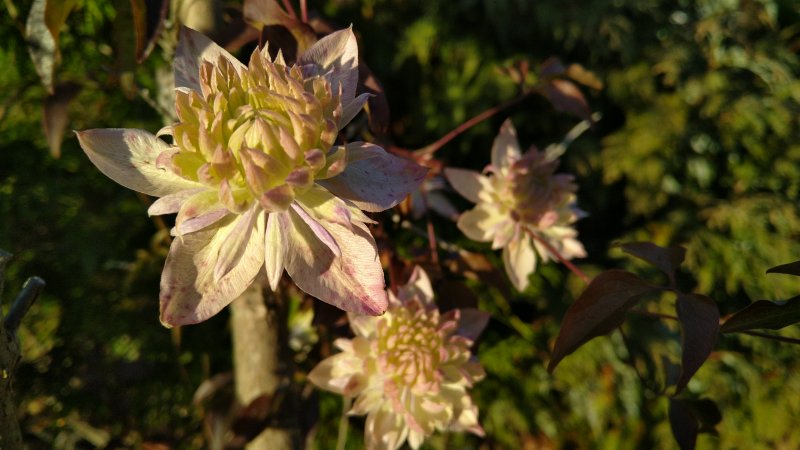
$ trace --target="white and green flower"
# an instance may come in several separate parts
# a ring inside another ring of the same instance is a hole
[[[414,450],[436,430],[467,431],[483,436],[483,431],[478,421],[478,410],[466,390],[484,377],[484,370],[471,353],[471,347],[488,322],[488,315],[475,309],[455,309],[441,315],[433,300],[433,290],[427,274],[417,266],[407,285],[400,288],[397,295],[389,293],[389,308],[382,317],[349,314],[350,325],[356,336],[352,339],[338,339],[333,343],[341,352],[322,361],[309,374],[310,381],[321,388],[355,399],[349,415],[366,415],[365,439],[368,449],[398,449],[406,440]]]
[[[266,49],[255,49],[247,66],[198,32],[183,27],[175,57],[176,109],[179,122],[158,134],[172,135],[172,145],[145,131],[133,129],[97,129],[77,132],[81,146],[94,164],[106,175],[128,188],[159,198],[147,211],[152,215],[177,213],[173,240],[161,279],[161,322],[168,326],[198,323],[214,315],[242,293],[265,267],[268,282],[274,290],[285,269],[301,290],[345,310],[378,315],[388,307],[384,280],[375,242],[366,225],[372,221],[361,211],[381,211],[395,205],[423,180],[426,170],[412,162],[388,154],[378,146],[361,142],[339,145],[335,143],[339,131],[363,108],[369,94],[355,95],[358,76],[358,48],[352,29],[342,30],[321,39],[289,67],[280,54],[273,60]]]
[[[446,177],[455,190],[468,200],[477,204],[475,208],[462,214],[457,225],[468,238],[482,242],[491,242],[493,250],[503,248],[503,260],[506,271],[514,286],[521,291],[527,288],[530,274],[534,273],[539,257],[543,262],[555,257],[547,247],[549,245],[565,259],[587,256],[583,247],[577,239],[577,232],[572,225],[586,213],[576,207],[576,186],[571,175],[555,173],[559,161],[533,146],[525,153],[521,152],[516,133],[511,121],[506,120],[493,144],[490,166],[486,168],[487,176],[471,170],[449,168],[445,170]]]

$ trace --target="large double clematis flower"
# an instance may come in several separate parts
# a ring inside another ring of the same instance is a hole
[[[247,66],[198,32],[183,27],[174,62],[178,123],[161,131],[172,136],[172,145],[145,131],[133,129],[97,129],[77,132],[81,146],[94,164],[106,175],[128,188],[159,198],[148,210],[149,215],[177,213],[173,240],[161,279],[160,307],[162,323],[168,326],[196,323],[210,318],[243,292],[264,267],[269,285],[275,289],[285,269],[301,290],[345,310],[374,315],[382,314],[388,306],[384,279],[375,243],[366,225],[372,221],[361,211],[381,211],[395,205],[422,180],[427,170],[412,162],[392,156],[379,147],[361,142],[335,146],[338,133],[362,108],[369,94],[355,95],[358,76],[358,47],[351,29],[339,31],[320,40],[288,67],[280,53],[272,60],[266,48],[254,51]]]
[[[462,214],[457,223],[460,230],[471,239],[482,242],[491,242],[493,250],[503,248],[503,260],[506,271],[514,286],[521,292],[527,288],[530,274],[536,270],[537,254],[545,262],[554,257],[553,251],[557,251],[565,259],[587,256],[583,247],[577,239],[577,232],[571,225],[586,213],[576,207],[576,187],[570,174],[555,174],[559,160],[547,152],[541,152],[534,146],[522,154],[515,130],[510,120],[506,120],[494,142],[491,157],[491,165],[487,167],[488,176],[470,170],[449,168],[445,170],[445,175],[455,190],[468,200],[477,204],[475,208]]]
[[[489,315],[475,309],[455,309],[441,315],[434,301],[434,294],[428,275],[417,266],[408,283],[399,289],[397,296],[389,292],[389,308],[383,316],[377,317],[349,314],[350,325],[355,334],[354,339],[337,339],[333,344],[342,351],[322,361],[309,374],[310,381],[319,387],[356,400],[347,414],[366,415],[365,440],[368,449],[397,449],[406,441],[416,450],[435,430],[466,431],[483,436],[483,431],[478,421],[478,410],[467,390],[484,377],[483,368],[472,355],[470,348],[486,326]]]

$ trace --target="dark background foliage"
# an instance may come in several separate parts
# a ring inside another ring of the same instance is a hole
[[[799,259],[800,127],[800,4],[791,0],[704,0],[480,1],[328,0],[309,7],[341,26],[354,24],[363,58],[385,86],[392,115],[390,137],[398,147],[424,147],[475,114],[516,96],[516,84],[500,69],[527,60],[533,74],[550,55],[586,67],[605,83],[602,90],[582,88],[593,111],[603,114],[598,123],[569,147],[560,169],[577,175],[579,205],[591,215],[577,224],[590,257],[578,263],[591,275],[611,267],[627,268],[649,279],[662,281],[656,270],[624,257],[611,243],[631,240],[684,245],[689,252],[678,284],[715,299],[723,317],[758,299],[783,299],[799,294],[796,278],[764,274],[767,268]],[[46,93],[34,69],[22,31],[32,2],[5,1],[0,25],[0,247],[16,255],[7,274],[6,299],[29,275],[40,275],[49,284],[20,329],[24,359],[17,376],[21,423],[32,448],[203,448],[203,410],[191,402],[199,383],[231,368],[226,311],[206,323],[177,330],[164,330],[157,320],[158,278],[167,247],[163,223],[146,218],[147,200],[106,179],[90,163],[68,132],[58,158],[51,157],[41,124]],[[467,283],[494,318],[476,350],[488,374],[473,390],[487,438],[443,434],[426,444],[436,448],[673,448],[665,398],[654,395],[666,364],[677,355],[676,327],[649,317],[633,317],[624,328],[634,344],[626,346],[620,333],[593,341],[563,361],[552,376],[545,369],[561,318],[584,286],[560,264],[540,266],[527,292],[506,297],[498,288],[470,279]],[[56,83],[74,82],[83,86],[68,106],[70,129],[122,127],[158,130],[163,124],[155,104],[157,69],[169,67],[159,47],[141,66],[133,61],[130,3],[78,0],[61,33]],[[715,435],[701,434],[699,448],[800,448],[800,380],[796,346],[739,335],[721,337],[718,348],[688,387],[687,399],[711,398],[723,413]],[[512,116],[524,146],[557,143],[580,119],[556,110],[544,97],[533,96],[459,136],[436,154],[449,165],[481,169],[488,161],[492,140],[504,118]],[[316,444],[327,449],[335,439],[340,399],[320,394]],[[452,221],[433,218],[439,238],[485,254],[500,267],[499,256],[461,236]],[[297,358],[299,380],[325,351],[326,334]],[[395,236],[409,255],[425,254],[426,241],[400,230]],[[350,444],[359,447],[361,422],[354,421]],[[648,305],[654,311],[665,309],[669,299],[653,298]],[[785,336],[800,337],[796,324],[782,331]],[[457,291],[440,288],[440,302]],[[450,192],[457,206],[468,206]]]

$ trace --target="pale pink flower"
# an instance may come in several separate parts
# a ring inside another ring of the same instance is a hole
[[[183,27],[175,57],[176,111],[180,122],[162,131],[173,136],[172,145],[145,131],[133,129],[99,129],[77,132],[80,144],[93,163],[110,178],[127,187],[159,198],[147,211],[152,215],[177,213],[173,241],[161,279],[161,322],[168,326],[196,323],[210,318],[243,292],[265,266],[269,285],[275,289],[285,268],[299,288],[344,310],[380,315],[388,306],[384,280],[375,242],[366,225],[370,220],[362,211],[383,211],[399,202],[421,182],[426,170],[409,161],[388,154],[378,146],[361,142],[335,146],[338,133],[362,108],[369,94],[355,95],[358,73],[358,48],[352,29],[342,30],[321,39],[289,68],[280,54],[273,60],[266,49],[255,49],[247,66],[198,32]]]
[[[368,449],[398,449],[406,440],[414,450],[436,430],[467,431],[482,436],[484,432],[478,422],[478,410],[466,390],[484,377],[483,368],[471,354],[470,348],[487,324],[488,315],[475,309],[455,309],[441,315],[433,300],[433,290],[427,274],[417,266],[407,285],[399,289],[397,296],[389,292],[389,308],[382,317],[349,314],[350,325],[356,336],[352,339],[338,339],[333,343],[341,352],[320,362],[309,375],[309,379],[318,387],[355,399],[349,415],[366,415],[365,438]]]
[[[445,170],[445,175],[455,190],[471,202],[477,203],[475,208],[460,215],[457,225],[468,238],[482,242],[491,242],[493,250],[503,248],[503,260],[506,271],[514,286],[521,291],[527,289],[529,275],[535,271],[537,263],[537,253],[544,262],[555,257],[542,243],[531,237],[533,235],[549,244],[565,259],[587,256],[583,247],[577,239],[577,232],[571,225],[586,214],[575,206],[575,193],[577,189],[572,175],[555,173],[558,166],[558,159],[547,152],[541,152],[533,145],[525,154],[521,152],[516,133],[511,121],[507,120],[501,128],[492,148],[491,163],[485,171],[488,175],[469,170],[449,168]]]

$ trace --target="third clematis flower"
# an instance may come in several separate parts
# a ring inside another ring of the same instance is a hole
[[[427,170],[412,162],[390,155],[376,145],[360,142],[337,146],[335,142],[339,131],[361,110],[369,94],[355,95],[358,76],[358,48],[352,29],[335,32],[314,44],[289,67],[280,54],[272,60],[266,48],[254,50],[247,66],[197,31],[183,27],[175,57],[176,109],[179,122],[158,134],[172,135],[172,145],[145,131],[134,129],[97,129],[77,132],[80,144],[93,163],[106,175],[128,188],[159,198],[148,210],[149,215],[177,213],[173,240],[161,279],[161,322],[167,326],[196,323],[210,318],[243,292],[264,267],[270,287],[276,288],[284,268],[301,290],[345,310],[374,315],[383,313],[388,306],[384,279],[375,242],[366,224],[372,222],[362,211],[380,211],[395,205],[422,181]]]
[[[572,175],[555,173],[559,160],[533,146],[525,154],[521,152],[515,129],[510,120],[506,120],[494,142],[491,157],[491,163],[485,171],[488,175],[469,170],[449,168],[445,170],[445,175],[455,190],[470,201],[477,204],[475,208],[462,214],[458,221],[458,226],[467,237],[476,241],[491,242],[493,249],[503,248],[503,260],[506,271],[515,288],[522,292],[527,288],[530,274],[535,271],[537,263],[537,253],[544,262],[556,256],[551,250],[557,251],[565,259],[587,256],[583,247],[577,239],[577,232],[573,227],[574,222],[586,214],[576,207],[576,188]]]
[[[483,430],[478,422],[478,411],[466,389],[484,377],[484,370],[469,349],[488,323],[488,314],[472,308],[457,309],[441,314],[434,302],[433,290],[427,274],[416,266],[408,283],[399,289],[397,295],[389,293],[389,308],[383,316],[377,317],[349,314],[350,325],[355,334],[354,339],[337,339],[334,344],[341,352],[322,361],[309,374],[310,381],[319,387],[356,400],[348,415],[366,415],[365,440],[367,449],[398,449],[406,440],[413,449],[419,448],[425,439],[437,430],[466,431],[482,436]]]

